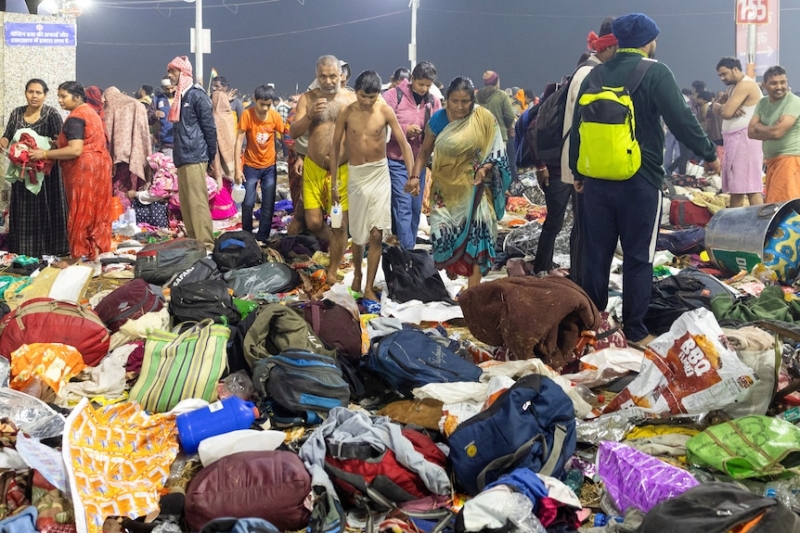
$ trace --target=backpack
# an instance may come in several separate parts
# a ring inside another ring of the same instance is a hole
[[[635,533],[659,533],[671,531],[714,533],[727,533],[747,524],[748,528],[740,530],[750,533],[793,533],[800,532],[800,518],[776,499],[759,496],[734,484],[714,481],[703,483],[686,491],[681,495],[658,504],[647,513]]]
[[[325,469],[343,500],[351,505],[363,507],[366,503],[371,509],[384,511],[396,508],[400,504],[426,498],[432,495],[418,474],[398,462],[395,451],[389,448],[382,451],[377,449],[368,442],[338,445],[332,438],[326,441],[328,448],[325,458]],[[412,429],[402,429],[401,433],[413,446],[414,450],[420,454],[423,460],[445,469],[447,464],[447,458],[429,436]]]
[[[594,68],[588,77],[588,85],[586,91],[579,97],[577,115],[580,143],[577,164],[577,170],[581,175],[592,178],[617,181],[627,180],[634,176],[641,166],[641,148],[636,137],[635,111],[632,96],[638,88],[646,73],[655,61],[648,59],[642,59],[637,63],[624,86],[615,88],[604,86],[602,80],[602,65]]]
[[[323,422],[320,415],[325,415],[335,406],[347,407],[350,399],[350,387],[343,377],[342,372],[332,357],[301,350],[291,349],[271,357],[259,360],[253,367],[253,379],[256,390],[262,395],[269,397],[280,406],[294,413],[302,414],[306,423],[315,424]]]
[[[362,357],[362,332],[360,320],[350,311],[341,305],[329,300],[323,300],[303,303],[293,306],[301,312],[314,333],[328,346],[336,349],[336,353],[356,363]]]
[[[423,135],[424,136],[425,129],[431,116],[434,100],[433,96],[429,91],[425,94],[423,105],[425,105],[425,112],[424,119],[422,127]],[[404,94],[399,86],[396,86],[395,88],[397,99],[397,103],[393,110],[396,111],[400,104],[404,96]]]
[[[412,300],[418,300],[424,303],[442,301],[454,304],[449,294],[429,252],[425,250],[405,250],[397,246],[389,246],[382,251],[382,266],[389,296],[394,302],[403,303]]]
[[[705,228],[691,228],[689,229],[676,230],[668,233],[660,232],[657,238],[656,250],[667,250],[677,256],[689,254],[699,254],[704,250],[705,232]]]
[[[182,283],[186,283],[196,281],[221,279],[221,273],[217,265],[211,257],[204,257],[189,268],[176,276],[171,282],[170,286],[173,288]]]
[[[207,256],[207,251],[204,244],[194,239],[180,238],[144,246],[136,255],[136,261],[134,269],[134,277],[143,279],[149,283],[157,285],[164,285],[174,276],[185,271],[199,261]]]
[[[212,256],[215,262],[223,273],[234,269],[250,267],[259,265],[265,262],[264,255],[259,246],[258,242],[253,234],[242,230],[242,231],[225,232],[216,239]]]
[[[244,340],[247,333],[254,323],[257,317],[257,311],[253,311],[240,321],[238,325],[230,326],[231,332],[227,345],[228,370],[229,374],[233,374],[241,370],[245,371],[248,375],[251,375],[251,370],[244,356]]]
[[[150,284],[138,277],[116,289],[102,299],[94,309],[95,312],[106,325],[112,333],[116,333],[125,322],[132,319],[136,319],[147,313],[158,311],[163,307],[163,298],[153,290]]]
[[[261,293],[277,294],[293,290],[300,282],[300,277],[294,269],[283,263],[270,262],[247,268],[238,268],[227,272],[222,276],[234,292],[234,296],[239,297]]]
[[[205,280],[195,282],[183,283],[172,289],[169,306],[169,312],[175,319],[177,323],[186,322],[199,322],[206,319],[211,319],[219,323],[227,323],[227,325],[237,325],[241,319],[241,315],[236,307],[224,281],[220,280]]]
[[[563,133],[565,114],[572,75],[562,79],[561,83],[556,84],[556,90],[540,103],[534,129],[531,133],[531,140],[538,159],[549,165],[560,165],[563,146],[566,137]]]
[[[710,222],[712,215],[706,207],[696,205],[690,199],[683,197],[678,197],[671,200],[669,212],[669,221],[672,226],[678,228],[699,227],[704,228]]]
[[[733,301],[733,296],[723,283],[711,275],[693,268],[686,268],[677,274],[654,283],[649,306],[644,319],[644,323],[650,333],[659,335],[669,331],[674,321],[684,313],[702,307],[711,310],[711,300],[717,295],[726,295]]]
[[[470,494],[476,495],[503,474],[518,468],[528,468],[534,472],[558,478],[564,474],[564,465],[576,450],[576,429],[573,403],[559,385],[547,377],[531,374],[522,378],[498,397],[489,408],[460,424],[449,437],[450,457],[455,474]]]
[[[432,383],[478,382],[483,371],[473,363],[460,357],[446,347],[432,339],[420,330],[409,329],[396,332],[380,339],[372,349],[367,359],[367,367],[396,390],[406,396],[411,396],[412,389]]]
[[[261,359],[265,359],[291,349],[302,350],[331,357],[335,357],[335,350],[327,349],[324,344],[312,331],[301,314],[296,310],[278,303],[264,304],[258,309],[256,319],[245,335],[243,349],[245,358],[250,368],[254,368],[256,363]]]

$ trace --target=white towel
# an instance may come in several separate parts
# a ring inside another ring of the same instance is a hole
[[[385,232],[391,230],[391,180],[387,159],[367,163],[360,165],[349,165],[348,172],[348,206],[349,228],[354,244],[363,246],[368,243],[371,229],[375,228]]]

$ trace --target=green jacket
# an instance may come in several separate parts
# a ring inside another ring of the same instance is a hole
[[[487,86],[477,92],[477,100],[478,104],[490,111],[496,119],[501,131],[502,138],[504,142],[508,142],[508,130],[513,127],[516,114],[513,106],[511,97],[503,91],[498,89],[494,86]]]
[[[685,100],[671,70],[665,64],[656,63],[647,72],[638,89],[632,96],[635,111],[636,135],[642,150],[642,167],[631,179],[635,179],[639,176],[643,177],[660,190],[664,176],[663,164],[664,136],[660,121],[662,115],[668,127],[678,140],[703,159],[710,162],[717,159],[716,146],[710,141]],[[642,60],[642,55],[636,52],[620,51],[610,61],[596,67],[600,72],[604,86],[620,87],[625,84],[638,61]],[[580,145],[579,126],[579,106],[576,100],[575,115],[571,132],[569,163],[576,180],[585,179],[576,170]],[[587,90],[588,75],[581,87],[578,98]]]

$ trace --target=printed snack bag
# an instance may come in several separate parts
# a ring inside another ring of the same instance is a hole
[[[669,331],[658,338],[647,347],[640,375],[605,408],[604,414],[623,409],[637,407],[659,414],[698,414],[721,408],[745,399],[757,378],[752,369],[743,364],[729,344],[711,311],[701,308],[682,315],[673,325]]]

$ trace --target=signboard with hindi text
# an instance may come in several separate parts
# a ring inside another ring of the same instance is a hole
[[[5,45],[10,46],[31,46],[35,47],[66,46],[76,46],[76,25],[67,23],[21,22],[5,22]]]
[[[764,9],[758,10],[756,20],[764,20],[765,15],[767,22],[758,22],[756,28],[756,74],[761,77],[767,68],[779,64],[780,22],[780,0],[760,0],[759,6],[763,5]],[[742,24],[736,23],[736,56],[741,62],[744,68],[747,63],[747,30],[749,23]],[[743,2],[749,2],[757,0],[740,0],[737,4],[737,23],[740,17],[738,6]],[[767,14],[763,15],[765,9]]]

